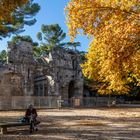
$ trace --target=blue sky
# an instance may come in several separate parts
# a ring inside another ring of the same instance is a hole
[[[26,26],[25,28],[25,32],[24,32],[20,35],[30,35],[32,37],[34,41],[37,41],[36,36],[37,32],[40,31],[40,28],[42,24],[54,24],[58,23],[64,31],[65,32],[67,33],[68,31],[67,27],[65,23],[66,22],[65,19],[64,8],[67,4],[70,1],[68,0],[34,0],[34,2],[38,2],[41,7],[41,8],[40,12],[36,15],[37,22],[32,26]],[[87,51],[88,46],[89,42],[89,40],[84,36],[76,36],[78,37],[74,40],[81,42],[81,47],[78,48],[78,50],[83,51]],[[9,36],[8,38],[6,38],[1,41],[0,42],[0,50],[6,49],[8,39],[9,40],[10,40]],[[69,41],[69,37],[68,38],[67,36],[66,41]]]

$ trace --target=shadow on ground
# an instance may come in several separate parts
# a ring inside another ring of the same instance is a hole
[[[28,127],[13,128],[8,131],[8,134],[4,135],[0,135],[0,140],[47,140],[45,139],[54,140],[61,140],[65,139],[72,140],[139,140],[140,136],[140,118],[139,113],[140,109],[137,109],[137,116],[132,117],[131,115],[127,117],[126,113],[128,114],[132,112],[136,113],[135,112],[135,109],[123,110],[121,108],[119,113],[119,109],[116,110],[118,113],[118,116],[114,115],[115,116],[110,116],[110,110],[108,111],[103,109],[99,109],[99,114],[96,114],[98,113],[98,109],[96,109],[96,113],[95,114],[93,108],[93,113],[90,113],[91,109],[90,108],[89,112],[84,110],[86,114],[87,112],[90,114],[86,115],[87,114],[81,115],[79,111],[78,113],[74,110],[58,110],[40,111],[40,117],[41,123],[39,127],[39,131],[36,132],[30,135],[28,129]],[[18,117],[22,114],[17,114],[19,115],[11,116],[3,116],[2,118],[0,114],[0,122],[5,121],[14,121],[18,119]],[[45,111],[48,115],[43,115]],[[105,113],[106,111],[108,115],[104,115]],[[122,114],[122,111],[124,111],[124,114]],[[119,115],[120,112],[121,115]]]

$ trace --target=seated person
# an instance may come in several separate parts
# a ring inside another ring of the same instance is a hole
[[[33,117],[35,121],[38,115],[37,116],[37,112],[36,109],[33,107],[34,106],[30,104],[27,109],[25,115],[26,121],[29,122],[30,122],[30,118]]]
[[[26,122],[31,123],[32,120],[34,123],[37,121],[36,119],[38,115],[37,116],[37,111],[36,110],[33,106],[33,105],[30,104],[27,109],[25,114],[25,118]],[[36,130],[38,130],[36,125],[35,124]]]

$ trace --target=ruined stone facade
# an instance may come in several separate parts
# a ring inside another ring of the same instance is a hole
[[[82,98],[83,94],[83,83],[82,74],[81,70],[80,65],[81,58],[79,54],[71,50],[67,50],[62,48],[54,48],[47,56],[43,57],[41,57],[36,60],[33,57],[33,52],[32,45],[28,42],[22,41],[15,45],[9,43],[8,46],[8,56],[7,63],[3,64],[0,65],[0,96],[15,96],[61,96],[62,99],[68,99],[72,97],[78,97]]]
[[[79,96],[77,97],[82,97],[83,93],[83,82],[81,70],[80,65],[80,55],[76,53],[73,51],[67,50],[60,48],[55,48],[55,49],[51,51],[48,55],[48,56],[38,59],[38,65],[40,65],[40,70],[35,78],[35,95],[44,95],[61,96],[63,100],[64,99],[68,99],[69,98]]]

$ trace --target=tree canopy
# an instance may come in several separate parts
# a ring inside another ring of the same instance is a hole
[[[139,0],[96,0],[71,0],[67,6],[65,10],[66,10],[67,21],[67,25],[69,29],[69,34],[72,40],[75,38],[76,34],[79,34],[79,29],[83,29],[83,34],[88,35],[88,37],[92,37],[93,39],[90,44],[88,52],[86,56],[86,62],[82,65],[83,73],[88,79],[92,79],[96,80],[100,83],[100,87],[98,91],[99,93],[103,93],[108,94],[113,92],[122,93],[126,93],[130,90],[129,83],[135,81],[136,85],[140,85],[140,4]]]
[[[40,9],[40,7],[37,3],[33,3],[33,0],[1,0],[0,3],[0,39],[4,38],[2,37],[6,37],[10,35],[12,34],[10,33],[16,33],[16,34],[25,30],[23,30],[24,25],[32,25],[37,21],[35,20],[37,19],[33,18]]]
[[[10,42],[14,44],[17,44],[22,41],[25,41],[33,43],[33,42],[32,38],[28,35],[23,36],[17,35],[18,36],[13,36]]]
[[[62,29],[58,24],[46,25],[43,24],[41,27],[41,32],[38,32],[37,34],[37,38],[41,41],[41,45],[42,53],[45,53],[56,47],[67,47],[67,48],[71,46],[75,48],[78,46],[80,46],[80,43],[78,42],[72,42],[74,43],[68,42],[63,42],[63,41],[66,37],[66,33],[64,33]]]
[[[6,61],[7,57],[7,53],[6,50],[2,50],[0,53],[0,60]]]

